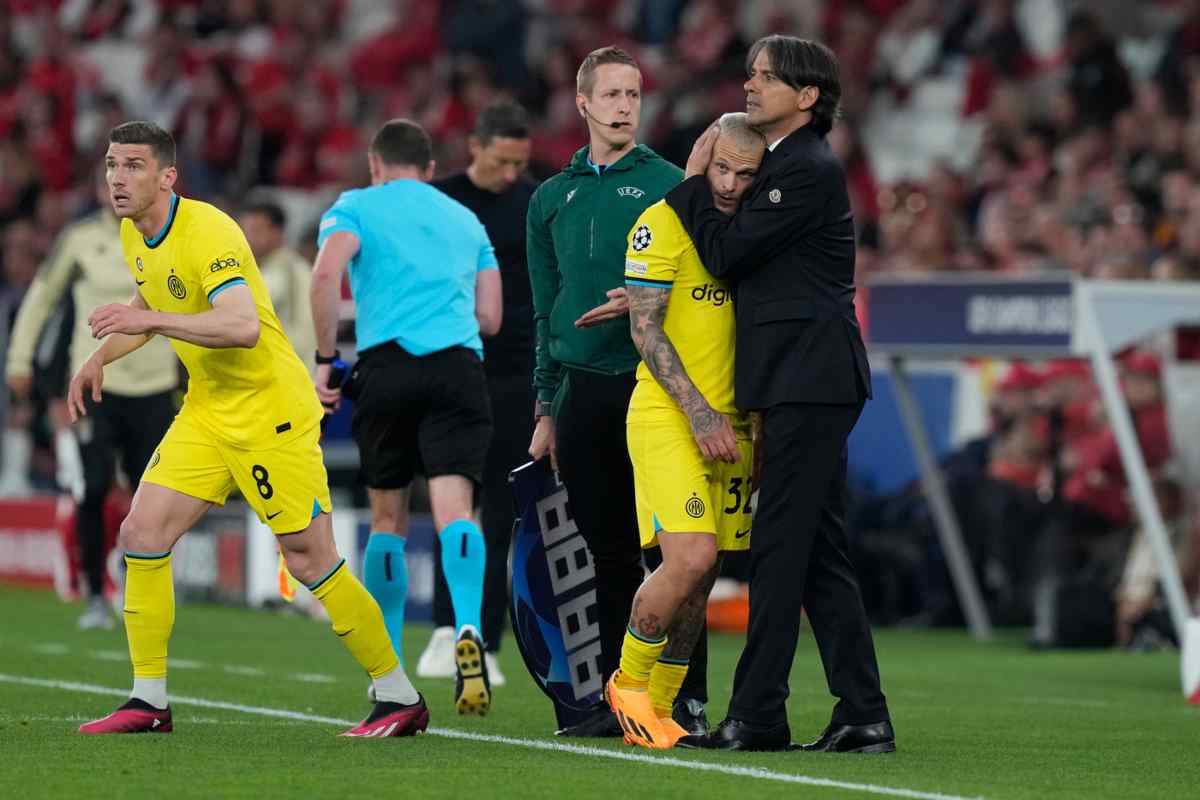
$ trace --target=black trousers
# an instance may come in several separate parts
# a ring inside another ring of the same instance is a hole
[[[602,649],[601,666],[605,680],[616,670],[635,595],[644,577],[635,502],[632,466],[627,449],[626,422],[629,400],[636,382],[634,372],[612,376],[572,369],[566,375],[567,386],[556,422],[559,473],[568,491],[573,516],[593,556],[596,572],[599,625]],[[679,698],[706,700],[707,647],[701,645],[693,655]],[[650,564],[657,566],[651,553]]]
[[[508,475],[516,467],[529,461],[528,449],[533,429],[532,416],[535,394],[529,377],[533,369],[531,365],[519,371],[488,373],[487,378],[493,417],[493,430],[484,468],[482,484],[481,521],[487,548],[482,615],[482,634],[487,652],[499,651],[507,618],[508,602],[508,567],[515,511]],[[454,626],[454,616],[448,588],[441,566],[441,540],[434,539],[434,619],[437,626]]]
[[[104,570],[104,502],[114,482],[117,457],[134,488],[174,418],[176,410],[169,392],[137,397],[103,392],[103,402],[96,404],[88,400],[88,414],[76,428],[85,480],[84,496],[77,509],[77,528],[83,564],[91,595],[96,598],[102,593]]]
[[[807,611],[831,693],[838,698],[831,720],[837,724],[866,724],[890,718],[881,688],[873,642],[854,568],[849,558],[845,525],[846,441],[863,407],[858,405],[784,404],[773,406],[765,411],[764,430],[765,456],[751,549],[750,614],[746,646],[737,665],[729,714],[731,718],[770,726],[785,721],[789,676],[797,644],[802,610]]]

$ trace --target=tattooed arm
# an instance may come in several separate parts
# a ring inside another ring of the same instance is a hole
[[[690,379],[673,344],[665,333],[663,326],[666,314],[670,289],[631,284],[627,286],[632,339],[649,371],[688,417],[693,433],[702,453],[707,460],[722,460],[733,464],[740,460],[740,454],[732,427],[727,418],[712,408]]]

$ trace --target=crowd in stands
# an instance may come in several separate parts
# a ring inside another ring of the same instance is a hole
[[[1058,268],[1088,277],[1125,280],[1200,279],[1200,1],[1070,0],[443,0],[0,0],[0,342],[25,289],[62,227],[92,203],[91,181],[110,126],[129,118],[150,118],[173,131],[180,146],[180,191],[231,209],[255,186],[307,192],[324,205],[341,190],[368,182],[364,138],[388,117],[417,119],[433,135],[440,174],[465,165],[466,141],[478,109],[503,96],[520,100],[536,119],[532,171],[538,178],[557,172],[586,138],[574,105],[575,71],[583,53],[613,43],[635,53],[645,76],[641,140],[682,165],[696,136],[717,114],[743,106],[744,56],[749,42],[768,32],[785,32],[826,41],[840,57],[844,115],[830,136],[848,171],[858,227],[860,274],[982,270],[1017,275]],[[1071,559],[1094,532],[1129,531],[1134,527],[1119,459],[1086,365],[1065,363],[1011,366],[991,387],[992,424],[982,447],[955,454],[964,486],[989,485],[958,502],[989,507],[972,553],[982,572],[991,569],[990,598],[1021,589],[1014,619],[1027,619],[1042,551],[1028,544],[1031,529],[1066,528],[1046,546]],[[1190,506],[1190,477],[1175,475],[1159,359],[1148,347],[1123,359],[1124,389],[1169,513]],[[885,528],[892,498],[877,499],[863,526]],[[312,218],[293,225],[301,249],[313,247]],[[1194,337],[1182,336],[1173,349],[1182,359],[1197,355]]]

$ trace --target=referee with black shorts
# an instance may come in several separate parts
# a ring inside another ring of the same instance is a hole
[[[506,620],[508,563],[514,513],[508,474],[524,461],[533,426],[529,411],[535,399],[530,379],[533,366],[533,311],[526,257],[525,222],[529,201],[537,185],[525,175],[532,148],[527,112],[516,103],[502,102],[485,107],[479,114],[469,144],[472,161],[466,170],[433,182],[434,186],[476,213],[496,251],[503,287],[503,325],[498,334],[484,340],[484,367],[495,425],[483,473],[481,520],[488,551],[484,588],[482,628],[490,679],[497,686],[505,682],[494,655],[498,653]],[[434,586],[434,636],[418,664],[417,675],[423,677],[453,676],[452,611],[445,579],[438,568]]]
[[[484,372],[481,336],[494,335],[501,326],[501,280],[494,250],[480,221],[470,210],[428,184],[434,170],[430,138],[417,123],[400,119],[387,122],[374,137],[368,153],[372,186],[344,192],[320,220],[318,239],[320,249],[313,272],[312,301],[317,344],[316,390],[328,408],[338,403],[339,390],[329,388],[343,272],[348,269],[357,314],[355,325],[359,357],[346,392],[355,403],[352,425],[372,511],[372,532],[364,559],[363,582],[381,607],[394,646],[400,656],[408,578],[405,557],[410,482],[418,471],[425,475],[456,623],[456,705],[459,713],[487,713],[492,699],[480,632],[487,545],[474,517],[475,491],[480,485],[493,425]]]

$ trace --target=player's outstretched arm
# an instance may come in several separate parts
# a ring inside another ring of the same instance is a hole
[[[236,284],[221,291],[212,301],[211,310],[193,314],[179,314],[147,310],[126,319],[102,320],[93,315],[92,324],[94,335],[101,336],[107,333],[145,333],[158,334],[206,348],[251,348],[257,344],[260,330],[257,306],[250,288],[244,284]]]
[[[658,382],[687,415],[695,438],[705,459],[737,463],[740,459],[740,454],[731,424],[725,416],[712,408],[693,383],[663,327],[671,289],[627,284],[632,338],[648,369]]]

